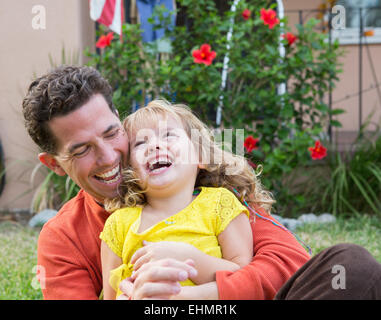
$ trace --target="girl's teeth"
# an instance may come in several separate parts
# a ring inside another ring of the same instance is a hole
[[[152,162],[148,163],[148,169],[151,170],[155,170],[155,166],[158,164],[159,165],[163,165],[167,166],[171,164],[171,162],[167,160],[169,159],[163,158],[155,160]]]

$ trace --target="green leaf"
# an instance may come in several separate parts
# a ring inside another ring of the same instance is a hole
[[[335,120],[331,120],[330,123],[331,126],[336,127],[342,127],[342,125],[339,121]]]
[[[332,115],[339,115],[347,112],[345,111],[347,110],[336,108],[338,109],[334,109],[330,110],[329,114],[330,113]]]
[[[366,201],[370,207],[374,210],[375,213],[379,213],[379,209],[380,210],[374,203],[369,196],[368,192],[364,189],[367,188],[369,192],[369,190],[371,190],[365,180],[360,176],[356,176],[353,172],[349,171],[349,175],[350,175],[352,179],[355,183],[358,189],[363,196]]]

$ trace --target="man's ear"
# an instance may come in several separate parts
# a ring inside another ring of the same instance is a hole
[[[198,165],[198,169],[206,169],[207,165],[206,167],[206,164],[201,164],[199,163]]]
[[[46,152],[43,152],[39,154],[38,157],[41,163],[42,163],[57,174],[58,175],[62,176],[66,175],[66,173],[59,164],[55,158],[54,155],[51,154]]]

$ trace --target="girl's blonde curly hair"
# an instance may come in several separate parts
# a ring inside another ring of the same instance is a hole
[[[222,148],[222,146],[215,141],[212,131],[192,113],[191,109],[185,105],[179,104],[171,104],[163,100],[154,100],[145,107],[137,110],[136,112],[130,115],[124,120],[123,125],[129,138],[134,135],[138,129],[146,127],[149,122],[157,123],[164,118],[171,117],[178,121],[181,121],[185,131],[194,144],[199,153],[200,162],[202,167],[199,171],[195,184],[195,188],[202,186],[207,187],[223,187],[231,191],[235,188],[241,196],[240,201],[244,199],[251,205],[261,207],[270,213],[274,200],[270,192],[264,189],[258,177],[260,173],[256,174],[244,157],[232,153]],[[123,180],[119,187],[118,192],[119,196],[113,199],[106,199],[105,204],[105,209],[111,212],[124,207],[144,206],[147,202],[145,194],[145,190],[135,172],[131,167],[127,167],[123,172]]]

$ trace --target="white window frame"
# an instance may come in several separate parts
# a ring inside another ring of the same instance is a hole
[[[360,32],[359,27],[346,27],[343,29],[332,29],[331,35],[333,40],[338,39],[339,43],[344,45],[359,44],[360,40]],[[365,37],[363,34],[362,41],[370,44],[374,44],[381,43],[381,27],[364,26],[363,31],[364,32],[372,30],[375,34],[373,36],[369,36]],[[365,5],[363,8],[363,15],[366,8]],[[351,5],[350,0],[348,4]],[[381,8],[380,11],[381,13]]]
[[[331,34],[332,40],[339,40],[339,44],[346,45],[359,44],[360,42],[360,33],[359,28],[345,28],[347,29],[337,30],[333,29],[331,30]],[[374,31],[374,35],[365,37],[364,35],[362,38],[362,42],[364,43],[365,42],[369,44],[377,44],[381,43],[381,28],[374,28],[366,27],[365,29],[364,27],[364,32],[369,31],[367,30],[372,30]]]

